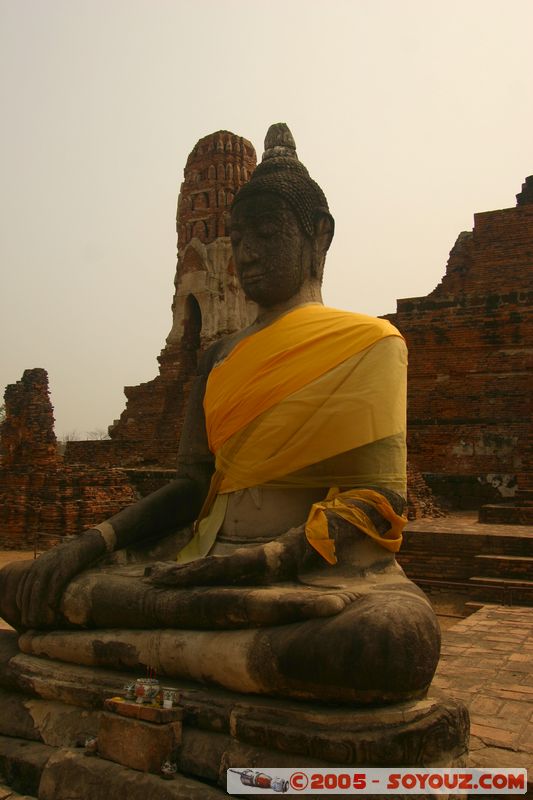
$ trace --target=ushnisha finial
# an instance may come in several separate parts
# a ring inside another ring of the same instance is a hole
[[[232,209],[248,197],[266,192],[276,194],[282,198],[296,215],[302,229],[309,237],[314,237],[315,221],[319,212],[329,213],[328,204],[323,192],[316,182],[311,179],[306,168],[298,159],[294,139],[286,123],[277,123],[269,127],[265,140],[265,151],[262,161],[258,164],[249,181],[241,187],[232,204]]]
[[[265,161],[271,158],[280,157],[291,158],[298,160],[296,149],[296,145],[292,134],[286,123],[275,123],[270,126],[267,132],[264,143],[264,153],[261,161]]]

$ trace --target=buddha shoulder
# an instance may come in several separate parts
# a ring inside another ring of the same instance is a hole
[[[199,358],[198,371],[200,375],[207,375],[214,367],[228,356],[237,344],[248,336],[252,332],[248,329],[244,329],[227,335],[211,344]]]

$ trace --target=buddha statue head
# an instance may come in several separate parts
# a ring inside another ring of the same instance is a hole
[[[320,290],[326,254],[333,236],[334,224],[325,195],[298,158],[293,136],[285,123],[277,123],[269,128],[265,141],[265,151],[261,162],[254,172],[249,182],[240,189],[232,205],[231,216],[231,238],[235,263],[240,282],[247,296],[264,308],[285,302],[298,293],[304,285]]]

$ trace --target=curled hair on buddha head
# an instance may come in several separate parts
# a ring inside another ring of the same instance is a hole
[[[298,159],[295,142],[291,132],[285,123],[277,123],[270,126],[266,135],[264,144],[265,150],[261,162],[256,168],[249,182],[240,189],[233,202],[232,209],[242,200],[259,193],[270,192],[282,197],[294,213],[304,233],[311,238],[315,235],[315,223],[321,214],[327,214],[330,218],[333,226],[333,219],[330,214],[327,200],[321,188],[310,176],[306,168]]]

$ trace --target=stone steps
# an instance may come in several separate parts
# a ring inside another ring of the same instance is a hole
[[[42,743],[14,737],[0,736],[0,771],[7,785],[16,792],[34,797],[39,797],[39,787],[43,771],[52,755],[56,752],[55,748]]]
[[[503,504],[491,504],[483,505],[479,510],[479,523],[487,524],[526,525],[533,525],[533,504],[529,500],[522,503],[516,503],[511,505]]]
[[[83,749],[57,748],[38,743],[12,737],[0,736],[0,769],[5,778],[5,795],[0,785],[0,800],[81,800],[145,800],[150,797],[159,800],[223,800],[228,794],[221,789],[180,774],[167,781],[156,775],[135,770],[98,757],[87,758]],[[22,796],[17,792],[26,792]]]
[[[485,582],[488,588],[479,588],[470,578],[487,575],[492,578],[500,576],[507,579],[516,577],[529,579],[531,573],[531,557],[533,546],[530,528],[522,534],[517,528],[517,533],[495,533],[489,529],[485,535],[482,526],[475,523],[476,532],[458,533],[447,532],[441,523],[439,531],[407,530],[404,534],[404,544],[398,555],[398,561],[410,579],[430,593],[446,589],[467,595],[467,599],[482,602],[487,601],[502,604],[510,602],[528,605],[533,605],[533,594],[529,588],[511,589],[511,597],[507,596],[510,590],[503,584]],[[453,516],[449,519],[450,529],[455,525]]]
[[[492,586],[496,586],[500,585],[509,588],[526,588],[533,589],[533,580],[510,578],[482,576],[473,576],[469,579],[472,583],[481,584],[488,584]]]
[[[486,602],[478,601],[469,601],[465,603],[465,608],[468,612],[468,616],[483,608],[488,607],[496,608],[500,605],[497,603]]]
[[[22,795],[16,792],[6,785],[1,783],[0,784],[0,800],[38,800],[38,798],[26,794]]]
[[[496,554],[479,554],[475,556],[476,562],[476,566],[479,566],[480,573],[489,577],[500,577],[533,580],[533,557],[522,555]]]
[[[231,692],[186,681],[165,679],[165,684],[177,690],[182,718],[181,735],[173,754],[179,776],[166,782],[149,766],[141,772],[142,759],[132,761],[135,746],[125,753],[122,739],[117,743],[102,723],[102,716],[115,716],[103,709],[112,707],[104,701],[121,694],[125,683],[131,681],[132,674],[63,663],[55,660],[27,655],[18,650],[16,633],[0,632],[0,735],[6,753],[3,760],[0,746],[0,771],[10,776],[6,782],[43,800],[145,800],[149,797],[159,800],[218,800],[227,796],[224,790],[227,768],[307,767],[328,765],[335,767],[394,765],[459,766],[466,753],[469,715],[463,705],[453,700],[428,698],[380,708],[368,708],[284,700]],[[101,738],[104,757],[87,757],[81,746],[91,734]],[[29,773],[31,781],[19,788],[11,780]],[[126,739],[122,728],[129,719],[116,714],[116,720],[125,720],[117,736]],[[130,732],[139,725],[135,717]],[[16,764],[28,764],[17,770]],[[37,749],[33,760],[28,756]]]
[[[504,555],[494,554],[480,554],[475,557],[482,559],[495,559],[504,560],[512,562],[528,562],[533,564],[533,557],[528,556],[514,555],[510,555],[502,554]]]
[[[486,601],[484,600],[493,601],[497,600],[500,604],[507,605],[522,605],[529,606],[533,605],[533,580],[513,578],[482,576],[471,576],[469,582],[472,587],[471,600]]]

